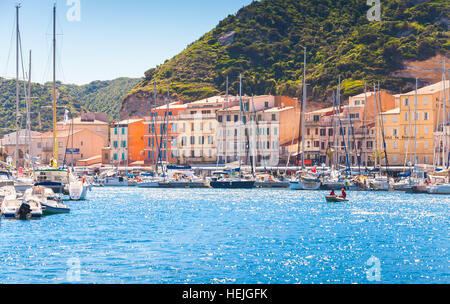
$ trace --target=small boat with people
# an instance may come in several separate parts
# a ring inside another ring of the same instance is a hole
[[[339,202],[348,202],[347,195],[344,188],[343,187],[341,196],[337,196],[332,188],[330,195],[326,196],[326,201],[329,202],[334,202],[332,203]]]

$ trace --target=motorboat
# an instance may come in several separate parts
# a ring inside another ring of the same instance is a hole
[[[450,183],[443,183],[441,184],[434,184],[427,187],[427,193],[432,194],[450,194]]]
[[[17,193],[21,193],[21,194],[25,193],[26,190],[32,188],[34,184],[34,182],[33,178],[29,177],[23,177],[15,179],[14,184],[15,189]]]
[[[308,174],[304,175],[301,175],[301,172],[297,180],[290,181],[290,189],[293,190],[319,190],[321,186],[321,182],[320,179],[314,176]]]
[[[255,188],[289,188],[291,183],[287,180],[282,179],[284,178],[278,178],[268,174],[264,174],[256,176]]]
[[[397,182],[392,185],[393,190],[400,191],[407,191],[411,189],[412,189],[413,183],[410,178],[402,178],[401,180]]]
[[[227,171],[222,171],[214,172],[209,185],[213,188],[226,189],[250,189],[255,187],[255,180],[251,178],[245,178],[241,176],[239,171],[234,171],[231,170]]]
[[[0,197],[2,197],[1,212],[5,218],[10,219],[30,220],[31,219],[41,219],[43,212],[43,207],[39,202],[35,201],[30,201],[28,202],[23,199],[19,199],[15,190],[13,186],[7,186],[0,189]]]
[[[103,185],[105,187],[126,187],[131,186],[129,182],[128,177],[122,176],[114,172],[107,172],[105,176],[99,180],[99,183]]]
[[[43,210],[43,215],[59,214],[68,213],[70,212],[70,208],[66,206],[58,195],[54,193],[52,189],[41,186],[35,186],[32,188],[27,190],[24,195],[23,200],[31,204],[33,202],[42,204]]]
[[[85,179],[80,180],[78,179],[70,182],[69,187],[69,195],[71,200],[77,201],[82,200],[86,200],[88,190],[92,190],[91,189],[92,186],[85,181]]]
[[[166,177],[161,177],[162,180],[159,181],[158,184],[160,188],[209,188],[210,186],[208,182],[194,175],[194,173],[190,171],[169,171]]]
[[[70,175],[68,170],[62,169],[43,169],[35,171],[35,182],[34,186],[43,186],[47,188],[51,188],[55,193],[59,193],[68,194],[68,185],[70,181]]]
[[[389,177],[379,175],[374,178],[369,180],[369,185],[372,190],[377,191],[389,191],[390,189],[390,181]]]
[[[6,186],[14,186],[14,181],[11,174],[9,172],[5,171],[0,171],[0,188]]]

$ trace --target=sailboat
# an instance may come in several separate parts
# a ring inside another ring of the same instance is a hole
[[[302,150],[301,155],[302,166],[302,170],[298,172],[294,180],[290,181],[290,190],[320,190],[321,182],[319,178],[312,176],[305,172],[305,164],[304,157],[305,141],[304,143],[305,135],[305,122],[306,114],[305,116],[306,108],[307,91],[306,84],[306,48],[304,48],[304,58],[303,81],[303,101],[301,109],[301,119],[302,127],[301,125],[302,137],[302,142],[301,146]]]
[[[242,95],[242,74],[240,74],[240,101],[239,106],[240,110],[239,119],[239,129],[238,145],[239,149],[238,153],[239,161],[239,167],[234,169],[228,169],[221,171],[216,171],[210,182],[210,186],[214,188],[220,188],[247,189],[255,187],[255,180],[251,177],[244,177],[241,171],[241,165],[242,157],[241,153],[242,145],[242,112],[243,108]]]
[[[70,182],[70,170],[58,168],[57,161],[58,157],[57,144],[56,106],[57,100],[56,77],[56,3],[53,8],[53,102],[52,106],[53,118],[53,157],[50,163],[50,168],[36,170],[34,178],[35,182],[34,186],[42,186],[50,188],[56,193],[61,193],[68,194],[68,186]]]
[[[427,187],[427,192],[430,194],[450,194],[450,171],[449,167],[450,157],[450,145],[447,132],[449,127],[448,122],[449,118],[447,112],[447,103],[450,103],[450,92],[447,96],[446,92],[447,88],[446,87],[445,60],[443,62],[443,108],[442,131],[442,140],[443,144],[442,155],[442,170],[432,175],[431,179],[435,181]],[[446,100],[447,97],[449,100]]]

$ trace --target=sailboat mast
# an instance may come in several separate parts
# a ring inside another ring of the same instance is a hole
[[[223,143],[224,147],[224,163],[226,167],[227,161],[227,153],[228,155],[227,146],[227,134],[228,130],[227,125],[228,120],[227,120],[229,108],[229,78],[227,75],[226,80],[226,105],[225,117],[224,122],[225,128],[222,129],[224,133],[223,132],[224,139]]]
[[[414,139],[414,159],[413,164],[415,167],[417,160],[417,150],[416,152],[417,146],[417,121],[418,117],[417,113],[418,95],[418,79],[416,76],[415,89],[415,96],[414,115],[414,135],[413,133]]]
[[[305,116],[306,106],[307,91],[306,84],[306,46],[304,49],[304,60],[303,79],[303,96],[302,115],[302,152],[301,156],[302,166],[302,170],[305,168],[304,163],[304,156],[305,148],[304,144],[305,134],[305,122],[306,114]]]
[[[27,117],[26,115],[27,125],[27,134],[28,144],[29,158],[32,165],[33,171],[34,169],[33,152],[32,148],[31,129],[31,121],[30,117],[31,105],[31,80],[32,68],[32,52],[30,49],[29,56],[29,63],[28,84],[28,94],[26,103]]]
[[[53,9],[53,126],[54,140],[53,138],[54,144],[54,152],[53,158],[54,160],[53,165],[56,169],[57,167],[57,141],[56,136],[57,138],[56,123],[56,104],[57,100],[56,85],[56,4],[55,2]]]
[[[241,151],[242,147],[241,145],[242,131],[241,127],[242,129],[241,121],[242,123],[242,74],[240,74],[240,85],[239,94],[240,98],[239,107],[239,126],[238,130],[239,130],[238,149],[239,167],[240,170],[241,166],[241,160],[242,162],[241,155]]]
[[[374,114],[375,120],[375,144],[374,165],[374,169],[378,168],[377,167],[378,159],[378,135],[377,137],[378,131],[378,120],[377,101],[377,97],[376,84],[374,84],[374,108],[375,116]]]
[[[367,114],[367,85],[365,82],[364,87],[364,97],[365,99],[364,104],[365,102],[364,110],[363,127],[364,133],[366,138],[368,138],[368,129],[366,125]],[[365,153],[365,159],[364,157],[365,162],[365,166],[367,167],[368,159],[367,153]],[[361,143],[361,147],[360,151],[363,151],[363,142]]]
[[[17,5],[16,8],[16,127],[16,135],[15,156],[15,165],[17,169],[19,166],[19,152],[18,148],[19,136],[19,13],[20,5]]]
[[[166,129],[166,142],[165,146],[166,162],[166,170],[167,172],[167,167],[169,163],[169,122],[170,116],[169,118],[170,110],[169,112],[170,96],[170,85],[168,86],[167,105],[167,121],[165,129]]]
[[[154,107],[151,107],[151,123],[153,124],[152,128],[154,139],[152,150],[152,155],[154,156],[155,164],[155,171],[157,174],[158,170],[158,159],[156,156],[158,151],[157,150],[153,151],[153,147],[159,147],[156,128],[157,124],[157,114],[156,107],[157,109],[156,97],[157,99],[156,90],[156,79],[154,79],[154,83],[153,102]]]
[[[442,77],[443,83],[443,111],[442,132],[443,140],[442,159],[442,165],[444,169],[446,166],[446,152],[447,144],[446,131],[446,127],[445,129],[447,118],[448,118],[446,114],[446,87],[445,60],[443,60],[443,73]]]

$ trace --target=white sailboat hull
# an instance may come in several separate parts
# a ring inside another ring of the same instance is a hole
[[[321,186],[321,182],[313,182],[295,181],[291,181],[290,184],[290,189],[293,190],[319,190],[320,186]]]
[[[439,185],[435,185],[429,186],[427,188],[427,192],[430,194],[450,194],[450,184],[443,184]]]

